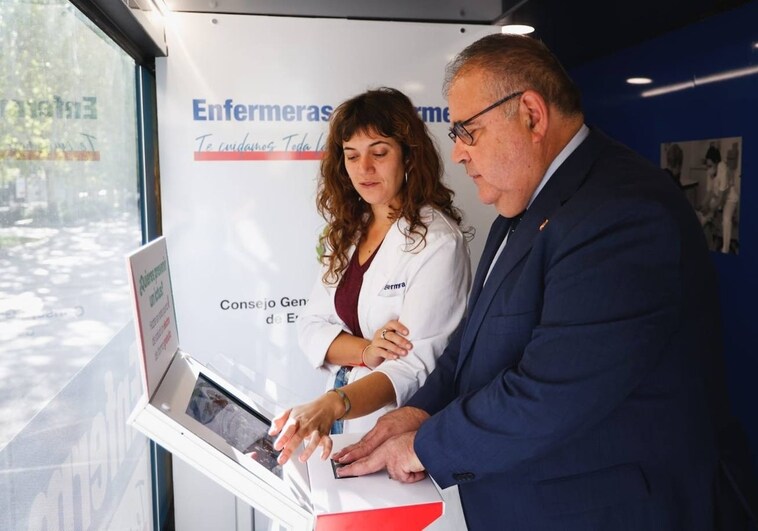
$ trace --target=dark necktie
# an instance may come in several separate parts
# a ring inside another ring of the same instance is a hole
[[[487,265],[481,264],[475,278],[471,294],[469,300],[469,307],[473,307],[492,268],[494,263],[500,256],[504,239],[513,235],[519,223],[526,212],[526,209],[516,216],[510,219],[510,224],[507,230],[503,232],[499,239],[498,250],[495,254],[491,256],[489,263]]]
[[[526,212],[526,209],[519,214],[513,218],[512,217],[511,221],[508,234],[511,235],[516,231],[517,227],[522,219]]]

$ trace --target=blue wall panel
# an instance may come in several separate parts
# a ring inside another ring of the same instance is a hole
[[[754,460],[758,463],[758,341],[758,200],[758,57],[758,0],[739,8],[575,69],[570,73],[582,90],[588,125],[595,126],[659,164],[661,144],[665,142],[734,137],[742,137],[742,180],[739,229],[739,255],[711,253],[719,275],[728,381],[734,411],[741,419],[750,439]],[[757,72],[728,80],[697,85],[691,88],[653,97],[641,97],[643,90],[705,78],[717,74],[743,72],[752,69]],[[625,78],[644,75],[653,79],[655,84],[642,87],[625,84]]]

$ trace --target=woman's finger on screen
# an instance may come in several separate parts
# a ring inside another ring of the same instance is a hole
[[[288,420],[292,409],[287,409],[279,415],[272,420],[271,426],[268,432],[269,435],[274,436],[278,434],[281,430]]]

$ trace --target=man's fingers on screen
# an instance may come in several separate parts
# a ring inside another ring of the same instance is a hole
[[[347,446],[338,452],[334,454],[333,458],[336,462],[341,463],[349,463],[361,457],[363,457],[358,450],[360,442]]]
[[[349,453],[349,447],[345,447],[332,455],[332,459],[338,463],[340,463],[343,461],[343,457]]]
[[[361,476],[376,472],[385,468],[385,463],[374,455],[369,455],[369,456],[359,459],[338,469],[337,473],[339,477],[348,476]]]

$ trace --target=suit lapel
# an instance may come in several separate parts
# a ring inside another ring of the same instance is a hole
[[[493,257],[502,239],[502,231],[508,229],[511,220],[500,217],[493,225],[478,268],[474,288],[469,303],[467,319],[462,338],[458,368],[459,372],[473,345],[475,339],[492,301],[495,296],[508,297],[509,293],[500,293],[500,287],[508,275],[530,250],[534,240],[540,233],[545,221],[556,215],[560,209],[583,184],[592,166],[597,159],[601,150],[611,142],[601,133],[591,132],[587,138],[566,160],[555,172],[524,215],[516,231],[510,235],[506,247],[498,258],[485,285],[481,284]],[[493,245],[496,230],[501,235]],[[490,248],[494,245],[494,251]]]

